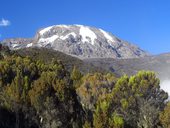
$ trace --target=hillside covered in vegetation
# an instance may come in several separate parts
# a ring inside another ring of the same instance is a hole
[[[33,57],[20,55],[15,52],[10,51],[8,47],[0,46],[0,128],[76,128],[166,128],[170,127],[170,105],[167,101],[168,97],[167,93],[160,89],[159,81],[154,72],[144,71],[139,71],[136,75],[130,76],[125,75],[119,78],[117,78],[113,73],[101,73],[97,72],[89,73],[83,73],[78,70],[77,65],[69,70],[63,64],[62,60],[58,60],[53,56],[50,61],[44,61],[38,57],[36,59]]]

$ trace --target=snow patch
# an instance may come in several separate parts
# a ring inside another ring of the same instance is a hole
[[[70,33],[65,36],[61,36],[60,39],[64,40],[68,38],[69,38],[70,35],[72,35],[75,39],[76,35],[74,32],[72,32]]]
[[[70,27],[67,25],[57,25],[57,27],[61,27],[68,28]]]
[[[45,28],[40,31],[39,30],[40,35],[42,35],[47,32],[52,28],[55,26],[51,26],[46,28]]]
[[[82,41],[85,42],[89,42],[88,38],[92,39],[91,40],[90,44],[91,43],[93,46],[94,44],[95,39],[97,39],[97,37],[95,33],[87,27],[79,25],[75,25],[80,27],[80,32],[79,33],[82,37]]]
[[[114,38],[113,40],[112,35],[111,37],[108,33],[101,29],[99,29],[103,34],[106,39],[110,41],[114,42]]]
[[[19,46],[19,44],[12,44],[12,47],[15,48]]]
[[[40,44],[45,46],[46,45],[53,42],[60,37],[58,35],[54,35],[48,38],[40,38],[39,41]]]
[[[30,43],[29,45],[28,43],[26,47],[32,47],[33,45],[33,43]]]
[[[85,27],[83,25],[75,24],[73,25],[79,27]]]

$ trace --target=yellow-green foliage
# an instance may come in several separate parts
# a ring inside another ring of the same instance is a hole
[[[113,121],[113,127],[116,128],[123,128],[124,124],[123,118],[120,116],[116,114],[115,113],[112,117],[114,118],[111,118],[110,123],[111,125],[112,123],[111,122]]]
[[[83,75],[81,73],[78,69],[74,66],[72,71],[70,75],[72,76],[70,76],[73,81],[73,85],[76,90],[80,85],[81,83],[81,79]]]
[[[109,109],[108,111],[109,106],[109,102],[105,101],[107,100],[101,100],[103,101],[98,101],[96,105],[96,106],[93,116],[94,120],[93,121],[93,126],[96,128],[104,128],[102,127],[108,128],[109,126]]]
[[[0,49],[0,109],[0,118],[3,117],[3,120],[0,120],[0,127],[18,127],[16,128],[22,127],[26,128],[35,127],[35,128],[43,126],[44,127],[77,127],[82,127],[82,124],[84,124],[84,114],[81,106],[77,99],[76,91],[74,90],[73,85],[72,79],[70,77],[70,73],[66,70],[65,70],[64,66],[61,61],[57,61],[56,59],[52,59],[52,61],[45,62],[37,58],[33,60],[31,57],[21,57],[16,54],[10,55],[4,55]],[[76,75],[75,79],[80,79]]]
[[[103,74],[101,73],[87,74],[83,76],[79,70],[75,66],[70,73],[66,70],[61,62],[54,59],[51,62],[45,63],[41,60],[33,60],[29,57],[22,57],[15,55],[11,56],[3,56],[0,60],[0,106],[16,113],[20,110],[30,111],[27,109],[35,110],[36,115],[41,113],[45,116],[44,121],[49,121],[54,119],[58,120],[60,115],[64,116],[63,120],[60,118],[64,123],[68,118],[69,126],[76,121],[83,122],[82,128],[117,128],[130,127],[135,128],[140,126],[144,126],[154,128],[161,124],[164,128],[168,128],[170,123],[170,106],[169,102],[165,108],[165,100],[167,99],[167,95],[164,91],[160,90],[159,81],[154,72],[142,71],[133,76],[129,76],[125,75],[118,79],[112,73]],[[51,114],[54,117],[48,118]],[[61,115],[64,114],[69,113],[69,115]],[[79,119],[80,115],[82,119]]]
[[[50,64],[46,64],[41,62],[42,61],[34,61],[29,57],[21,58],[23,57],[15,56],[8,57],[0,61],[0,84],[2,92],[1,91],[1,96],[4,103],[3,105],[7,107],[12,109],[12,106],[14,106],[14,104],[28,104],[30,103],[37,108],[42,106],[42,102],[44,97],[45,97],[51,94],[49,93],[54,93],[56,97],[60,100],[64,100],[64,99],[67,95],[67,88],[73,86],[68,86],[69,84],[69,76],[67,72],[64,68],[61,62],[54,61]]]
[[[83,128],[92,128],[90,122],[86,121],[85,122],[83,125]]]
[[[113,74],[108,74],[104,75],[100,73],[95,73],[93,74],[88,74],[83,77],[82,77],[80,86],[81,87],[77,88],[77,92],[80,98],[81,98],[82,104],[83,104],[85,108],[94,108],[94,105],[97,101],[100,96],[101,99],[105,99],[106,94],[110,92],[111,92],[112,89],[117,79],[116,78]]]
[[[170,128],[170,102],[168,102],[166,107],[165,107],[164,111],[161,112],[159,118],[160,119],[161,123],[162,124],[164,128]]]
[[[145,109],[145,107],[142,102],[143,101],[149,100],[148,103],[158,105],[158,108],[155,109],[155,113],[152,113],[153,117],[145,117],[149,119],[150,119],[149,123],[153,122],[156,124],[149,124],[148,122],[144,122],[142,123],[147,123],[147,126],[151,126],[155,127],[158,123],[158,121],[154,122],[155,118],[158,114],[160,112],[160,108],[163,104],[164,107],[164,101],[167,97],[166,93],[162,92],[159,88],[159,80],[153,72],[147,72],[141,71],[136,75],[129,77],[127,75],[123,76],[116,82],[111,91],[112,92],[103,93],[106,95],[103,99],[101,95],[98,95],[97,101],[95,105],[95,110],[93,116],[93,123],[94,127],[103,127],[108,128],[112,127],[115,128],[119,128],[124,127],[125,124],[132,127],[137,127],[137,124],[141,123],[139,118],[139,120],[138,120],[137,116],[145,116],[146,115],[142,115],[148,112],[153,112],[153,106],[149,106],[148,110]],[[91,89],[92,91],[97,82],[93,76],[93,81],[92,85],[95,85],[93,86],[89,86],[92,84],[88,84],[88,88],[93,88]],[[102,80],[102,76],[99,75],[95,76],[98,80]],[[156,94],[160,92],[161,96]],[[162,99],[158,102],[157,99]],[[150,116],[149,114],[145,114],[148,116]]]
[[[74,66],[74,67],[71,73],[71,79],[76,81],[81,79],[82,75],[80,71]]]

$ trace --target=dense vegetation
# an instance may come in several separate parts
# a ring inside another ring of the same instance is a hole
[[[159,80],[153,72],[145,71],[141,71],[135,75],[130,77],[125,75],[118,79],[114,74],[108,73],[91,73],[83,74],[74,66],[70,72],[66,70],[62,62],[55,59],[55,57],[48,62],[44,62],[42,59],[26,56],[22,56],[10,51],[8,47],[0,46],[0,121],[0,128],[59,128],[57,127],[66,128],[166,128],[170,127],[170,104],[166,101],[168,97],[167,93],[160,89]]]
[[[40,48],[26,48],[24,49],[20,49],[15,51],[15,53],[19,55],[20,56],[24,57],[27,56],[31,57],[31,59],[36,60],[37,60],[37,59],[42,61],[46,63],[50,63],[52,60],[54,58],[59,61],[62,61],[62,63],[67,70],[70,71],[71,71],[73,66],[75,66],[84,73],[100,71],[100,72],[104,72],[106,70],[104,70],[99,67],[92,65],[94,64],[86,63],[80,59],[71,56],[58,51],[52,50],[54,49]]]

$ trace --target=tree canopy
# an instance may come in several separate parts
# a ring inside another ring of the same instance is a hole
[[[40,59],[33,59],[29,56],[22,57],[11,51],[6,47],[0,46],[0,127],[5,128],[55,128],[59,127],[64,128],[128,128],[168,128],[170,125],[170,115],[170,105],[167,101],[168,96],[167,93],[160,89],[160,85],[159,80],[154,72],[146,71],[139,71],[136,75],[130,76],[125,75],[119,78],[115,77],[115,75],[111,73],[99,73],[99,72],[83,74],[76,66],[73,66],[71,72],[67,71],[61,61],[54,59],[50,62],[46,63]]]

